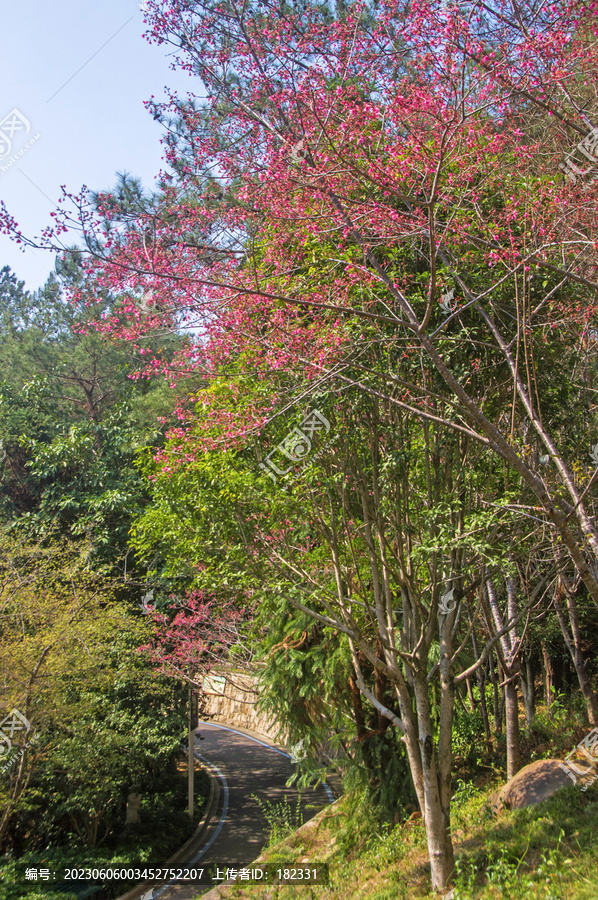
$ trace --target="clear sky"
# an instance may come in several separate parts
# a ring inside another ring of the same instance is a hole
[[[201,82],[180,71],[172,72],[169,47],[150,45],[143,37],[144,26],[138,0],[9,0],[2,6],[2,80],[0,90],[0,198],[28,235],[35,236],[51,221],[49,214],[59,198],[61,184],[76,192],[84,184],[95,190],[114,186],[116,173],[126,171],[141,178],[147,188],[162,166],[161,127],[142,106],[151,95],[163,99],[165,85],[180,92],[202,93]],[[0,266],[9,265],[31,290],[42,285],[53,266],[53,255],[39,251],[22,252],[9,238],[0,234]],[[12,146],[9,153],[4,135],[12,136]],[[17,116],[11,121],[6,118],[16,108]],[[7,165],[22,148],[24,153]]]

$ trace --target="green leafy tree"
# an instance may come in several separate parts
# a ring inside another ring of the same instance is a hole
[[[17,709],[30,725],[30,732],[17,734],[0,773],[0,847],[31,845],[76,834],[79,841],[93,848],[122,823],[127,794],[132,790],[143,791],[153,787],[171,767],[184,729],[185,708],[177,686],[156,677],[148,661],[135,650],[151,636],[151,625],[138,613],[131,613],[111,596],[114,585],[89,572],[84,553],[72,546],[48,543],[29,545],[2,538],[0,617],[0,664],[3,680],[2,698],[8,710]]]
[[[143,345],[132,353],[130,345],[103,334],[103,321],[117,310],[118,300],[85,280],[77,253],[57,261],[57,270],[40,291],[29,295],[6,269],[0,284],[2,323],[0,346],[4,380],[0,387],[0,436],[6,454],[1,472],[2,492],[0,515],[24,533],[45,534],[55,529],[72,538],[86,537],[92,563],[118,573],[127,581],[135,569],[134,555],[128,554],[127,536],[133,517],[139,513],[147,496],[133,464],[136,453],[143,446],[156,446],[161,442],[160,421],[171,419],[176,400],[163,378],[148,380],[144,376]],[[175,335],[155,334],[143,342],[168,359],[181,340]],[[65,290],[76,285],[82,290],[78,302],[66,300]],[[99,301],[89,304],[90,293]]]

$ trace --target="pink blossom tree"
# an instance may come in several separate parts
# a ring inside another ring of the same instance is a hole
[[[123,335],[143,349],[145,337],[158,327],[190,327],[195,337],[176,361],[172,378],[200,371],[209,385],[236,367],[253,376],[258,387],[244,403],[242,382],[232,380],[227,402],[209,389],[194,398],[202,405],[203,431],[190,428],[195,412],[184,409],[164,467],[181,464],[212,448],[242,444],[290,400],[306,396],[323,383],[362,390],[427,423],[439,423],[495,454],[523,486],[527,514],[539,518],[566,550],[566,555],[598,605],[598,534],[593,519],[592,418],[571,438],[546,367],[575,383],[577,400],[589,382],[589,348],[596,309],[595,187],[591,169],[597,160],[596,21],[593,3],[471,3],[393,2],[324,5],[148,0],[147,15],[149,39],[174,45],[176,62],[203,81],[206,101],[173,96],[167,106],[148,105],[167,125],[166,154],[171,170],[152,197],[121,191],[71,197],[75,212],[63,211],[40,243],[57,249],[64,229],[78,223],[89,251],[88,276],[121,297],[121,309],[103,322],[105,332]],[[438,828],[439,806],[432,777],[425,790],[433,887],[443,888],[453,868],[447,821]],[[359,360],[359,345],[376,346],[381,366]],[[7,211],[2,227],[25,241]],[[166,364],[148,353],[148,374]],[[400,360],[417,361],[421,375],[400,366]],[[429,770],[430,746],[419,749],[423,767]]]

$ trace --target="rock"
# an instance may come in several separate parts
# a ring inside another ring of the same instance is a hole
[[[577,783],[582,785],[587,781],[595,777],[595,769],[591,766],[576,765],[579,771],[574,783],[573,777],[575,773],[571,773],[565,762],[557,759],[547,759],[534,762],[520,770],[502,789],[494,793],[490,799],[491,808],[496,814],[501,808],[512,809],[522,808],[540,803],[554,794],[558,789]]]

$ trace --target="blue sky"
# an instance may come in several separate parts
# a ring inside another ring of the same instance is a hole
[[[83,184],[93,189],[112,187],[117,172],[127,171],[141,178],[148,188],[162,165],[161,127],[144,108],[143,102],[153,95],[162,99],[166,85],[183,93],[190,90],[201,95],[201,82],[184,73],[170,71],[171,49],[150,44],[142,37],[144,28],[138,0],[52,0],[15,0],[2,6],[3,76],[0,92],[0,140],[5,118],[16,108],[18,113],[10,151],[0,159],[0,198],[28,235],[37,236],[51,221],[49,214],[60,196],[60,185],[77,192]],[[23,252],[7,237],[0,234],[0,266],[9,265],[31,290],[42,285],[53,266],[53,255],[40,251]],[[6,153],[7,143],[0,143],[0,157]]]

